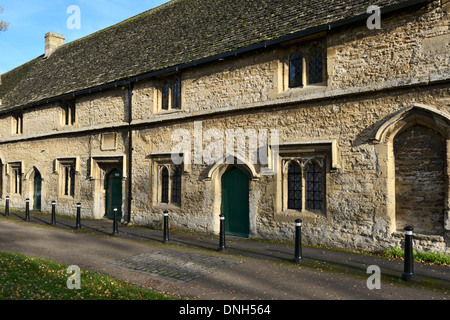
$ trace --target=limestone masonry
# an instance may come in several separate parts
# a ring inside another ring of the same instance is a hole
[[[369,29],[367,6],[351,0],[334,8],[333,1],[246,1],[175,0],[83,39],[64,44],[64,37],[53,33],[47,35],[49,52],[1,76],[0,91],[0,203],[4,206],[7,196],[11,207],[24,208],[27,197],[33,209],[50,212],[52,199],[56,201],[58,213],[74,217],[78,201],[82,204],[82,218],[111,218],[113,207],[118,207],[121,220],[126,223],[161,228],[163,211],[169,211],[171,228],[219,233],[220,214],[225,214],[227,233],[254,238],[294,241],[295,219],[302,219],[304,244],[373,251],[402,246],[405,226],[414,226],[414,246],[418,250],[450,253],[450,108],[449,1],[374,1],[381,9],[381,29]],[[245,137],[244,153],[226,147],[226,138],[231,129],[239,133],[233,143]],[[277,132],[277,141],[259,135],[257,147],[252,150],[253,132]],[[218,151],[216,163],[195,163],[194,158]],[[249,160],[248,151],[266,156],[269,162]],[[182,130],[189,149],[178,150],[182,139],[173,137]],[[174,156],[183,157],[183,164],[173,163]]]

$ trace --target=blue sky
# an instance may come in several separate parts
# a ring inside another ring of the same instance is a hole
[[[7,72],[43,54],[44,50],[44,37],[47,32],[53,32],[65,35],[67,43],[83,37],[110,26],[169,1],[170,0],[46,0],[42,1],[30,0],[0,0],[0,5],[5,10],[0,15],[0,19],[9,22],[10,26],[6,32],[0,32],[0,74]],[[69,29],[67,22],[74,15],[66,12],[71,5],[79,6],[80,10],[80,29]]]

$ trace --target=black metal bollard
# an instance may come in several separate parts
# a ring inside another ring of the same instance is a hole
[[[51,223],[52,225],[56,225],[56,201],[52,201],[52,206],[51,219]]]
[[[113,219],[113,231],[112,235],[117,235],[119,233],[118,230],[117,213],[118,210],[116,206],[113,209],[114,214]]]
[[[220,216],[220,241],[218,250],[220,251],[224,251],[226,249],[225,240],[225,217],[222,213]]]
[[[163,243],[167,243],[169,240],[169,228],[168,217],[169,213],[166,209],[164,212],[164,216],[163,239]]]
[[[412,240],[413,228],[409,226],[404,228],[405,232],[405,240],[404,261],[404,272],[402,275],[402,279],[406,281],[408,281],[412,280],[413,276],[413,251]]]
[[[81,228],[81,203],[77,203],[77,211],[76,224],[75,228],[76,230],[80,230]]]
[[[27,197],[26,202],[25,218],[25,220],[29,221],[30,219],[30,214],[29,205],[30,199],[28,198]]]
[[[9,216],[9,196],[6,196],[5,211],[5,216]]]
[[[294,262],[298,263],[302,261],[302,251],[301,232],[302,219],[298,219],[295,221],[296,225],[296,229],[295,248],[295,255]]]

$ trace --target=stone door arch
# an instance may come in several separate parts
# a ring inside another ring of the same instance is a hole
[[[42,207],[42,177],[39,171],[35,170],[33,182],[33,210],[40,211],[41,211]]]
[[[378,129],[372,139],[377,149],[380,177],[385,183],[386,205],[384,219],[389,225],[391,232],[402,231],[405,224],[413,224],[417,233],[444,236],[444,241],[449,243],[450,233],[449,205],[450,193],[449,179],[450,173],[450,113],[420,104],[415,104],[401,110],[387,119]]]
[[[114,207],[117,207],[117,219],[120,220],[122,219],[122,174],[120,170],[114,167],[105,177],[105,218],[112,220],[114,217]]]
[[[249,218],[249,177],[237,167],[232,166],[221,176],[222,195],[221,212],[225,217],[225,230],[227,234],[247,237],[250,231]]]
[[[125,182],[127,178],[126,173],[126,160],[124,155],[121,156],[95,156],[91,158],[90,177],[94,180],[93,197],[93,215],[95,219],[100,219],[108,216],[107,211],[107,205],[108,201],[107,192],[107,183],[108,178],[116,178],[114,174],[118,173],[122,174],[120,178],[114,179],[117,185],[121,185],[121,193],[117,191],[117,195],[121,198],[117,203],[121,204],[120,214],[123,218],[127,213],[124,209],[126,202],[124,196],[126,192]],[[112,172],[113,176],[109,176]],[[114,187],[116,191],[118,187]],[[110,203],[112,209],[113,204]],[[116,173],[112,171],[117,170]]]
[[[205,203],[211,210],[211,231],[218,233],[220,225],[220,216],[222,209],[222,177],[229,171],[235,168],[241,171],[248,179],[248,207],[249,205],[248,219],[249,227],[248,236],[252,237],[257,234],[256,222],[257,208],[257,195],[254,190],[255,186],[254,184],[260,179],[259,173],[257,171],[258,167],[233,156],[225,157],[207,170],[205,180],[207,192],[205,196],[206,200]]]
[[[44,183],[45,171],[40,169],[38,166],[32,166],[24,176],[23,183],[24,183],[25,197],[30,200],[30,208],[37,211],[41,211],[44,205],[45,205],[44,201],[45,197]]]

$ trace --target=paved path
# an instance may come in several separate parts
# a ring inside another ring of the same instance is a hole
[[[400,278],[403,270],[403,262],[338,251],[304,247],[303,252],[304,261],[299,264],[292,263],[293,253],[293,244],[269,243],[227,236],[227,251],[218,253],[218,238],[214,236],[171,232],[169,244],[162,244],[162,231],[120,226],[118,236],[111,237],[112,225],[110,221],[82,221],[82,231],[73,230],[75,220],[59,218],[57,226],[50,226],[50,216],[32,214],[31,222],[24,222],[22,213],[14,213],[7,217],[0,216],[0,251],[18,252],[55,260],[70,265],[106,273],[142,286],[185,298],[204,300],[305,300],[313,299],[340,300],[402,299],[407,300],[448,300],[450,288],[450,268],[414,263],[416,284],[402,282]],[[381,289],[370,290],[367,286],[367,268],[370,264],[380,266],[382,275]],[[425,281],[432,285],[428,288],[420,285]]]

